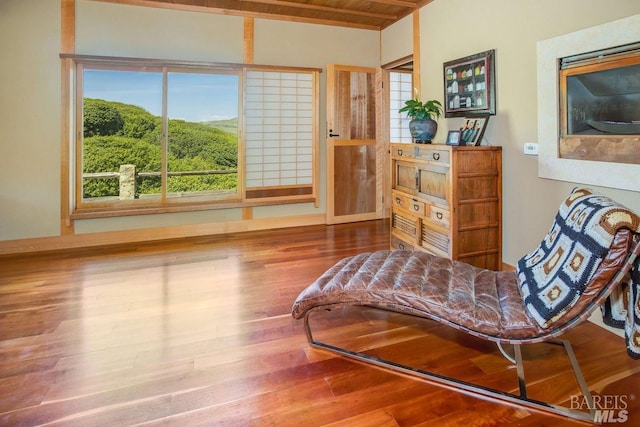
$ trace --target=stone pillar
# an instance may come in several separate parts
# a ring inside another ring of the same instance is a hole
[[[135,165],[120,165],[119,190],[119,200],[131,200],[135,199],[136,193],[136,178]]]

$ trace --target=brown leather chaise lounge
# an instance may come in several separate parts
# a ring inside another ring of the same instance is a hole
[[[495,272],[422,252],[398,251],[383,251],[361,254],[341,260],[300,293],[292,308],[293,318],[304,318],[307,337],[312,346],[332,351],[351,358],[423,378],[471,394],[551,412],[578,419],[598,422],[592,396],[585,382],[569,342],[555,339],[588,318],[599,307],[607,324],[625,329],[628,354],[637,360],[640,356],[640,216],[606,197],[577,187],[562,204],[550,230],[539,247],[519,260],[515,272]],[[431,319],[478,337],[495,342],[504,356],[517,366],[519,395],[488,388],[314,340],[309,321],[313,313],[345,306],[366,306]],[[531,399],[527,395],[520,344],[547,342],[564,345],[582,393],[589,404],[588,412]],[[513,344],[514,358],[505,352],[501,344]]]

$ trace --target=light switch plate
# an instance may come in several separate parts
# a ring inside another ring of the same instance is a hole
[[[538,144],[536,143],[525,143],[524,146],[524,154],[529,155],[538,155]]]

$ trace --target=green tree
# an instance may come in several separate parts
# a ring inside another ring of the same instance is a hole
[[[85,137],[97,136],[115,135],[121,132],[124,124],[124,120],[115,106],[110,102],[98,99],[85,98],[84,101],[83,121],[84,128],[83,132]]]
[[[188,122],[181,120],[173,119],[169,121],[169,152],[179,158],[192,158],[199,156],[206,158],[214,159],[215,153],[223,147],[235,144],[237,147],[237,137],[233,136],[218,129],[204,124]],[[235,154],[233,159],[231,159],[229,166],[234,168],[237,164],[237,154]],[[230,143],[233,138],[236,142]]]
[[[124,121],[121,135],[132,138],[145,139],[151,142],[159,142],[159,138],[155,135],[161,134],[153,132],[157,129],[161,132],[161,118],[153,115],[146,110],[138,106],[115,102],[111,104],[117,109]]]

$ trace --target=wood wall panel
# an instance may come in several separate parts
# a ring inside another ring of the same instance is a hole
[[[335,184],[346,191],[336,193],[336,199],[334,210],[334,215],[344,215],[368,213],[376,210],[376,154],[374,145],[367,145],[363,146],[340,146],[335,148]]]
[[[559,139],[559,150],[560,158],[570,159],[633,164],[640,164],[640,138],[632,135],[624,136],[597,136],[590,135],[586,136],[571,136]]]
[[[368,73],[359,73],[355,72],[351,74],[351,83],[350,81],[351,90],[350,104],[351,110],[351,127],[350,131],[351,139],[376,139],[376,123],[375,108],[376,102],[375,79],[375,75]]]
[[[335,104],[335,112],[346,112],[350,111],[351,105],[351,80],[349,71],[336,70],[334,73],[334,92],[333,96]],[[350,121],[350,116],[344,115],[335,115],[333,122],[333,128],[329,130],[331,133],[336,134],[342,139],[352,139],[350,132],[351,128]]]

